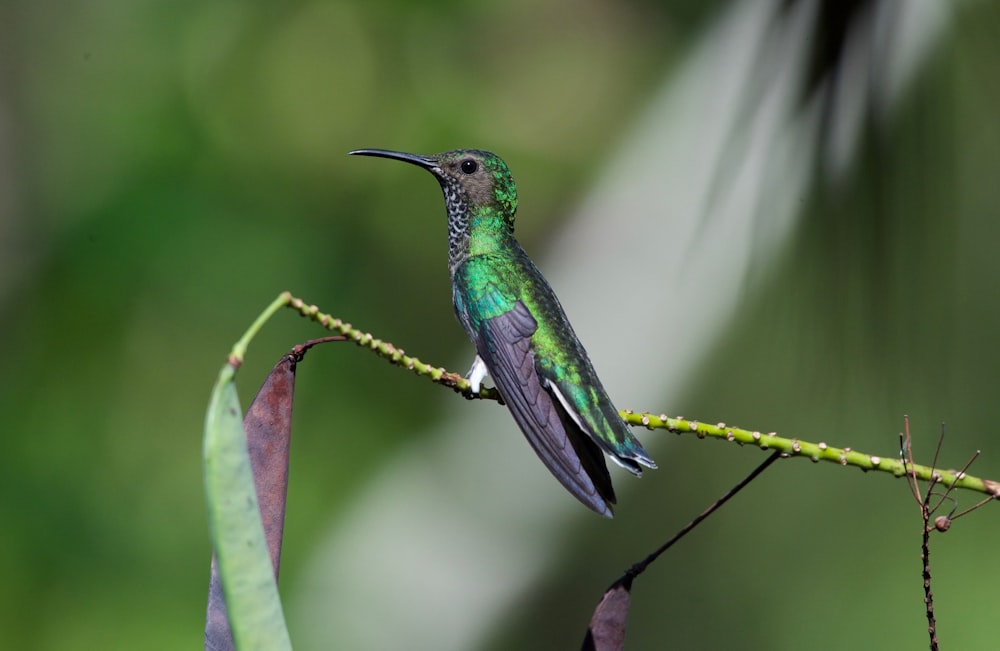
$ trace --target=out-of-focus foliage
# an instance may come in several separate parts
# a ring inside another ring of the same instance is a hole
[[[534,218],[523,223],[523,238],[538,239],[592,170],[645,96],[643,81],[666,63],[685,36],[668,12],[652,5],[599,3],[195,2],[99,0],[63,3],[4,2],[0,12],[0,336],[3,346],[0,500],[0,629],[9,648],[194,648],[201,640],[209,555],[199,461],[201,423],[213,377],[234,339],[279,291],[287,288],[432,360],[453,360],[467,351],[449,303],[443,221],[434,184],[407,170],[369,166],[345,154],[354,147],[381,146],[431,152],[470,144],[500,150],[526,180]],[[351,348],[314,354],[300,372],[284,581],[291,587],[322,514],[339,508],[408,430],[373,425],[363,414],[391,410],[408,423],[426,422],[439,392]],[[257,341],[239,378],[245,404],[280,352],[318,332],[289,313],[276,319]]]
[[[279,290],[287,289],[427,359],[461,368],[470,350],[451,314],[439,191],[416,170],[347,158],[352,147],[383,147],[430,153],[467,145],[497,150],[512,166],[521,190],[520,238],[534,249],[567,216],[658,84],[719,7],[712,3],[595,2],[184,2],[105,0],[55,3],[14,1],[0,5],[0,404],[5,420],[0,439],[0,625],[6,646],[22,649],[195,648],[201,643],[209,560],[200,468],[201,426],[210,386],[230,345]],[[987,451],[983,473],[1000,468],[995,436],[1000,301],[996,299],[1000,132],[995,119],[998,10],[989,3],[960,4],[930,59],[893,111],[871,127],[851,170],[802,199],[801,228],[764,283],[749,286],[740,316],[685,397],[665,396],[663,408],[891,452],[903,410],[915,415],[928,454],[938,419],[950,422],[947,465],[959,465],[975,447]],[[759,492],[728,506],[726,531],[691,540],[664,561],[656,598],[637,586],[629,640],[637,648],[733,648],[839,648],[887,648],[904,631],[906,649],[923,642],[915,511],[902,484],[792,464],[772,470]],[[415,433],[435,422],[442,390],[339,344],[315,351],[299,372],[282,590],[294,594],[322,530],[350,507],[356,492]],[[563,533],[562,564],[538,579],[540,597],[506,613],[491,648],[571,648],[582,636],[591,608],[610,579],[759,460],[754,454],[688,440],[671,444],[655,472],[628,496],[633,517]],[[987,601],[997,561],[986,554],[997,516],[989,509],[939,540],[939,622],[955,648],[980,648],[998,636]],[[281,352],[318,331],[290,314],[278,316],[256,341],[238,378],[244,404]],[[855,623],[885,638],[851,639]],[[470,436],[519,436],[513,428]],[[774,604],[788,616],[759,617]],[[844,627],[814,624],[822,615]]]

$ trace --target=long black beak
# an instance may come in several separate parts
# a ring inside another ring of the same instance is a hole
[[[359,149],[348,152],[351,155],[360,155],[387,158],[407,162],[424,168],[430,170],[438,167],[439,163],[435,158],[428,156],[381,149]]]

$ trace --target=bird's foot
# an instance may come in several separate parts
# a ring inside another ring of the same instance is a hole
[[[482,388],[482,381],[488,373],[488,369],[480,356],[477,355],[466,377],[470,384],[470,398],[479,394]]]

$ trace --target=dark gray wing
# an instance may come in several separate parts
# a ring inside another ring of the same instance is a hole
[[[518,301],[513,309],[503,315],[482,321],[474,336],[477,350],[515,420],[536,453],[554,476],[579,500],[593,510],[607,517],[612,517],[611,504],[615,503],[615,495],[602,451],[567,415],[548,389],[547,381],[538,375],[529,339],[538,325],[522,301]]]

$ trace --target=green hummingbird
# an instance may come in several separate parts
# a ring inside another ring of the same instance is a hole
[[[478,352],[468,376],[473,392],[478,393],[487,371],[527,440],[551,473],[583,504],[605,517],[611,517],[615,494],[603,453],[634,475],[641,475],[641,465],[657,468],[611,402],[553,290],[514,236],[514,219],[517,206],[516,186],[508,167],[500,157],[486,150],[462,149],[429,156],[378,149],[359,149],[349,153],[399,160],[422,167],[435,176],[443,191],[447,212],[449,263],[455,312]]]

